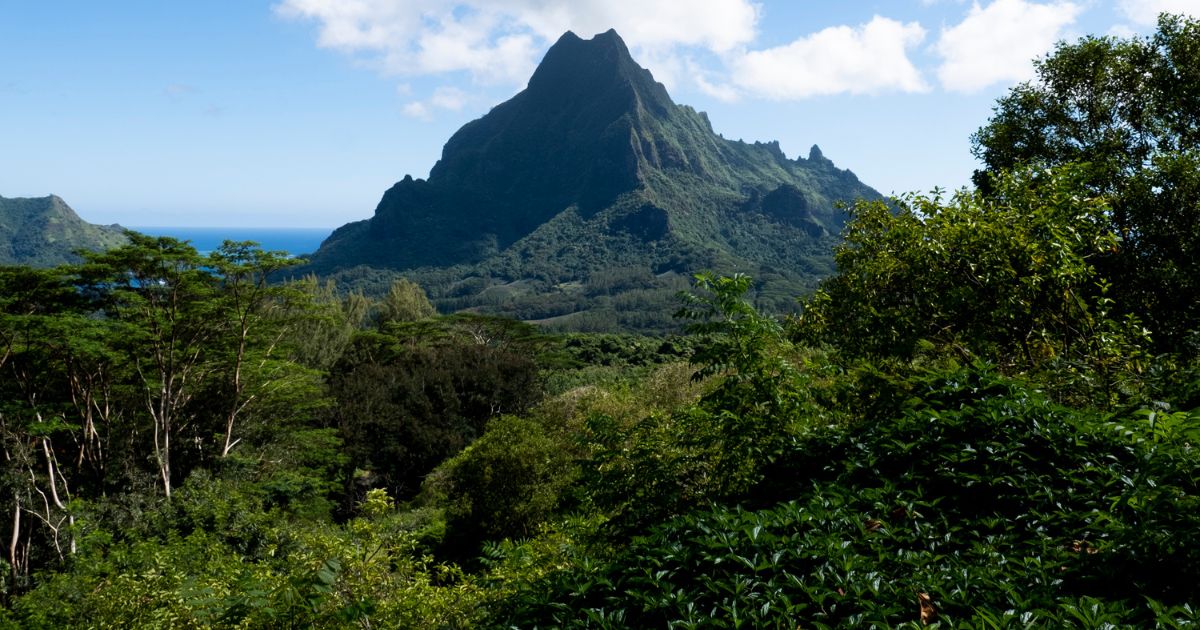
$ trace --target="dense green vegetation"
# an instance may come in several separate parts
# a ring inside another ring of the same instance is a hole
[[[52,195],[44,198],[0,198],[0,265],[28,265],[36,267],[47,267],[80,260],[76,250],[101,251],[125,242],[124,229],[119,226],[103,226],[90,224],[82,220],[61,198]]]
[[[1039,81],[1019,86],[998,102],[994,118],[974,136],[975,152],[986,167],[974,177],[982,190],[989,190],[996,174],[1021,163],[1052,165],[1076,162],[1082,190],[1104,198],[1110,209],[1107,225],[1123,243],[1099,264],[1121,291],[1113,296],[1122,311],[1138,314],[1154,334],[1155,348],[1169,351],[1184,343],[1196,344],[1188,328],[1200,307],[1200,218],[1194,210],[1200,191],[1200,28],[1195,21],[1165,15],[1153,37],[1122,39],[1088,37],[1073,45],[1061,45],[1057,52],[1038,64]]]
[[[1184,628],[1200,624],[1200,321],[1191,304],[1139,297],[1146,286],[1172,286],[1173,268],[1123,263],[1151,232],[1120,210],[1138,177],[1156,177],[1182,217],[1200,217],[1195,171],[1158,168],[1186,157],[1190,147],[1157,140],[1153,152],[1110,190],[1098,188],[1095,163],[1041,156],[987,172],[979,189],[857,204],[836,254],[838,269],[793,317],[782,320],[755,307],[748,275],[696,274],[673,314],[688,334],[670,338],[588,333],[552,335],[528,323],[471,313],[438,317],[418,284],[397,280],[376,300],[313,278],[270,284],[292,261],[234,242],[204,258],[178,241],[133,235],[129,244],[58,269],[0,268],[0,436],[4,449],[0,518],[6,541],[1,624],[17,627],[595,628],[700,627]],[[1166,17],[1148,40],[1087,39],[1061,48],[1040,66],[1045,73],[1086,50],[1146,46],[1143,56],[1175,54],[1174,67],[1200,68],[1199,23]],[[1047,75],[1013,93],[1054,89]],[[1008,115],[1004,100],[980,138]]]
[[[814,146],[807,158],[787,159],[777,143],[751,144],[719,137],[703,114],[676,104],[647,70],[638,66],[615,31],[585,41],[568,32],[550,49],[525,90],[453,134],[427,180],[404,179],[385,193],[372,219],[339,227],[298,273],[315,272],[377,296],[401,275],[418,282],[443,313],[469,309],[538,323],[550,329],[590,332],[678,332],[671,315],[676,296],[697,268],[754,274],[756,305],[781,314],[795,309],[795,296],[810,293],[832,269],[830,252],[847,217],[836,204],[880,196],[849,172],[838,168]]]

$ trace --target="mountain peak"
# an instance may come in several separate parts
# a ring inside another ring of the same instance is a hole
[[[653,103],[659,110],[673,103],[663,86],[655,81],[651,73],[636,63],[623,40],[615,30],[610,29],[589,39],[583,39],[571,31],[566,32],[547,52],[529,82],[527,91],[539,96],[568,95],[577,96],[619,93],[629,96],[637,96],[639,101]]]
[[[595,35],[590,41],[594,45],[608,47],[622,52],[629,57],[629,51],[624,41],[620,36],[615,29],[611,28],[606,31]]]
[[[457,131],[445,145],[441,160],[431,169],[429,183],[475,193],[499,206],[494,191],[505,190],[504,199],[521,200],[517,207],[498,211],[488,230],[499,234],[499,243],[504,247],[567,207],[577,205],[585,214],[610,204],[618,196],[641,185],[639,137],[650,136],[646,126],[681,114],[663,86],[633,60],[624,42],[613,29],[585,40],[568,31],[549,49],[523,91]]]
[[[607,48],[622,51],[627,55],[629,54],[627,46],[615,29],[610,28],[602,33],[597,34],[590,39],[584,39],[574,32],[569,30],[564,33],[548,51],[546,55],[548,59],[551,55],[551,51],[564,47],[581,46],[596,48]]]

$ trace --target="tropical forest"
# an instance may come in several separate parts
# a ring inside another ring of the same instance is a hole
[[[1035,63],[1036,77],[1009,89],[969,141],[980,165],[969,187],[883,197],[815,150],[789,161],[775,147],[720,139],[702,114],[676,103],[632,60],[615,31],[587,40],[564,34],[522,92],[452,137],[428,181],[407,179],[386,193],[374,218],[338,229],[312,256],[297,258],[237,240],[205,253],[185,241],[128,231],[56,264],[0,266],[0,628],[1187,628],[1200,626],[1200,20],[1163,13],[1152,35],[1088,36],[1063,42]],[[586,152],[553,142],[573,130],[589,138]]]

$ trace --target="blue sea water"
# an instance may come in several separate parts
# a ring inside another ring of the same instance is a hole
[[[206,254],[218,248],[225,240],[258,242],[263,250],[282,250],[294,256],[312,253],[317,249],[321,242],[331,234],[332,230],[325,228],[263,228],[241,227],[162,227],[142,226],[129,228],[151,236],[165,236],[188,241],[202,254]]]

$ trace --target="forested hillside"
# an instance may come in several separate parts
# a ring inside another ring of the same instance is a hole
[[[473,314],[438,316],[420,285],[398,279],[377,299],[308,276],[283,285],[267,282],[295,262],[240,242],[203,257],[182,242],[133,234],[128,244],[61,268],[0,268],[0,438],[4,447],[0,528],[5,533],[1,625],[26,628],[103,627],[399,628],[854,627],[1026,628],[1195,627],[1200,621],[1200,331],[1187,258],[1164,253],[1200,247],[1200,107],[1200,21],[1163,16],[1151,38],[1082,38],[1038,63],[1038,77],[1007,95],[974,139],[984,163],[975,189],[860,202],[851,210],[834,273],[792,318],[761,313],[748,298],[751,277],[697,272],[672,313],[688,334],[676,337],[549,333],[520,321]],[[1104,161],[1115,138],[1145,152],[1136,159]]]
[[[807,158],[788,159],[776,143],[745,143],[716,135],[706,115],[673,102],[664,86],[634,61],[619,35],[611,30],[586,41],[568,31],[549,50],[523,91],[460,129],[448,140],[427,181],[407,177],[385,192],[372,218],[338,228],[298,273],[314,273],[378,295],[399,275],[420,282],[441,312],[470,310],[512,317],[560,330],[660,332],[679,329],[669,316],[677,292],[686,287],[690,273],[698,269],[755,274],[754,301],[772,312],[793,312],[797,295],[811,292],[832,270],[831,250],[847,218],[839,204],[881,197],[849,171],[837,167],[814,145]]]
[[[45,267],[81,260],[76,250],[101,251],[125,242],[124,229],[119,226],[103,226],[90,224],[84,221],[59,197],[53,195],[42,198],[0,198],[0,264]]]

